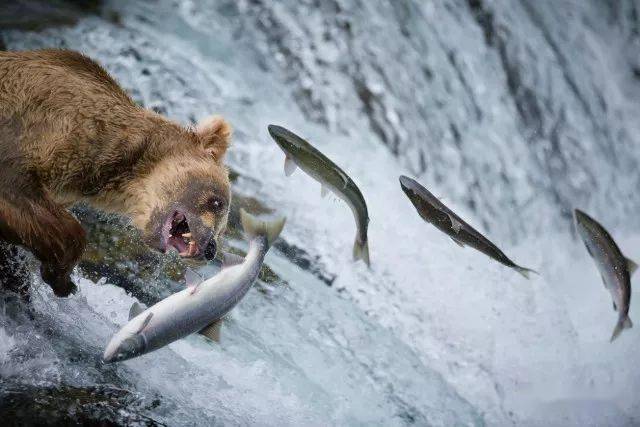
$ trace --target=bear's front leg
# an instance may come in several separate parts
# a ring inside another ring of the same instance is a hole
[[[70,276],[71,271],[63,266],[50,263],[42,263],[40,271],[41,271],[41,276],[44,282],[48,284],[52,289],[55,295],[59,297],[65,297],[76,292],[77,288],[71,279]]]
[[[0,237],[12,243],[22,245],[33,253],[41,262],[41,272],[42,278],[53,290],[57,296],[67,296],[75,291],[76,287],[70,278],[70,273],[80,258],[86,245],[86,233],[77,220],[66,210],[49,199],[43,190],[37,191],[32,190],[30,195],[26,197],[16,197],[14,193],[0,198]]]
[[[45,216],[50,226],[35,238],[31,240],[29,247],[32,251],[41,261],[41,277],[52,289],[57,296],[63,297],[75,292],[76,288],[70,277],[71,272],[81,257],[86,245],[86,234],[83,228],[73,216],[62,207],[55,206],[54,210],[49,207],[46,212],[41,212],[40,217]]]

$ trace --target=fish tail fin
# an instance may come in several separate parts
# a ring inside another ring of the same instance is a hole
[[[533,273],[537,275],[540,273],[535,270],[523,267],[517,266],[515,266],[514,269],[525,278],[528,280],[530,279],[530,274]]]
[[[368,241],[361,242],[358,238],[355,239],[353,250],[353,256],[354,260],[363,260],[367,266],[370,266],[369,251],[368,245]]]
[[[242,227],[248,237],[251,238],[259,236],[264,236],[267,241],[267,247],[270,247],[280,234],[285,224],[286,218],[282,217],[271,221],[263,221],[241,209],[240,212]]]
[[[633,324],[630,318],[628,316],[623,319],[619,319],[615,327],[611,337],[610,342],[613,342],[620,334],[624,329],[628,329],[633,327]]]

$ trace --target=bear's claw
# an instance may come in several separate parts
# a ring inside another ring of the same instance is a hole
[[[55,270],[57,269],[44,265],[41,268],[41,276],[44,282],[48,284],[52,289],[55,295],[59,297],[66,297],[72,294],[75,294],[77,290],[77,286],[72,281],[68,273],[61,273]]]

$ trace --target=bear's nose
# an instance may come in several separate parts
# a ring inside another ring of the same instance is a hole
[[[212,239],[208,244],[205,249],[204,253],[204,257],[208,260],[213,260],[215,257],[217,250],[217,246],[216,241]]]

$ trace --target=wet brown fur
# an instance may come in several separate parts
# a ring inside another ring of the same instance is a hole
[[[66,295],[74,289],[69,275],[85,248],[86,241],[84,229],[65,208],[81,200],[102,210],[127,215],[141,231],[147,243],[154,244],[157,230],[151,223],[168,214],[171,204],[177,201],[193,208],[194,226],[212,228],[214,239],[224,229],[228,212],[229,192],[228,172],[222,161],[230,140],[231,128],[222,118],[214,117],[195,129],[186,128],[135,104],[123,89],[95,62],[79,53],[63,50],[43,50],[24,52],[0,52],[0,240],[26,247],[42,262],[42,277],[58,295]],[[213,197],[224,201],[223,209],[214,210],[206,203]]]

